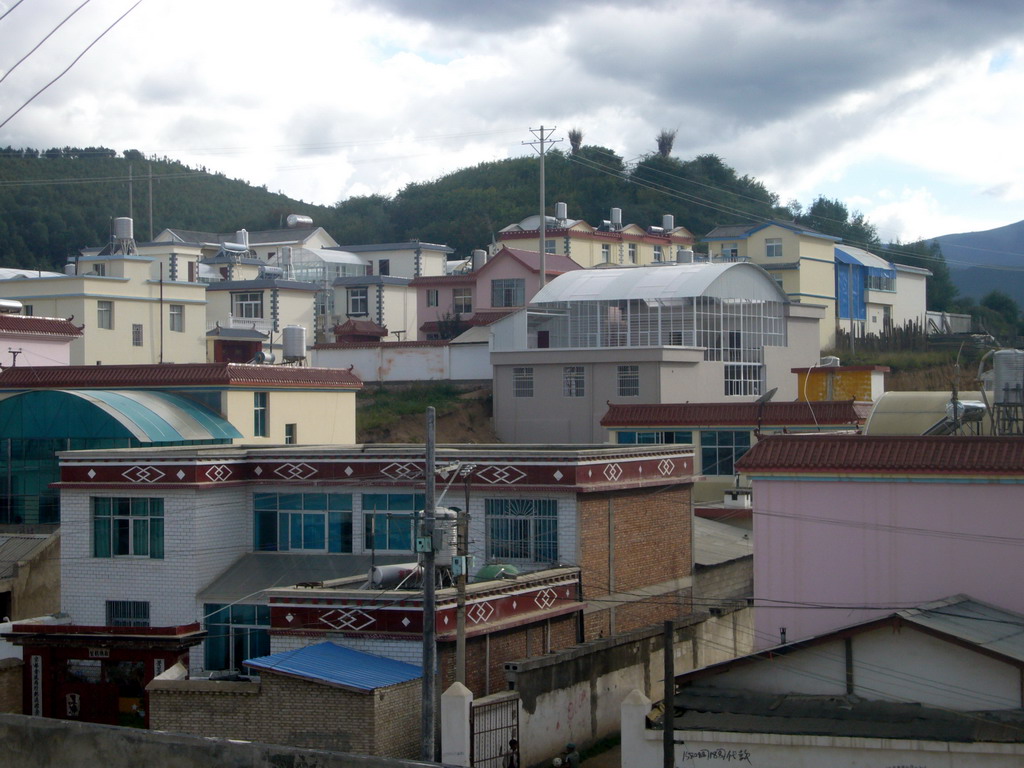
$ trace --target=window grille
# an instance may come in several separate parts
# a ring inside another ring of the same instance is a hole
[[[513,367],[513,397],[533,397],[534,390],[533,371],[533,367]]]
[[[150,603],[146,601],[106,601],[106,625],[113,627],[150,627]]]
[[[557,513],[557,501],[553,499],[485,499],[485,513],[487,525],[487,535],[488,559],[493,562],[522,561],[540,563],[556,562],[558,558]]]
[[[623,397],[632,397],[639,396],[639,365],[618,365],[617,370],[618,396]]]
[[[585,375],[583,366],[568,366],[563,369],[563,395],[566,397],[583,397],[585,393],[584,386],[584,379]]]

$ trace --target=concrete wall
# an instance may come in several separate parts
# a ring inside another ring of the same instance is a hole
[[[422,762],[199,737],[185,735],[4,714],[0,716],[0,736],[5,764],[22,768],[96,768],[136,768],[141,765],[151,765],[163,768],[206,768],[211,765],[220,768],[424,768],[437,764]]]
[[[535,764],[560,752],[568,740],[584,746],[619,730],[621,703],[632,690],[638,689],[659,700],[664,696],[663,630],[660,625],[611,638],[593,641],[542,658],[519,660],[506,664],[506,678],[521,697],[520,738],[523,765]],[[673,653],[676,674],[751,652],[752,609],[743,609],[717,617],[700,617],[677,623]]]
[[[418,679],[368,692],[358,692],[273,673],[264,673],[259,682],[234,682],[184,679],[185,669],[178,664],[148,684],[151,729],[182,732],[198,736],[264,741],[292,746],[408,758],[418,755],[420,747],[420,695],[422,682]]]
[[[18,714],[22,713],[23,669],[23,662],[16,658],[2,658],[0,662],[0,713],[14,713]]]
[[[709,566],[694,566],[694,587],[693,594],[698,606],[705,607],[709,601],[739,599],[753,597],[753,555],[748,555],[731,561]]]
[[[762,768],[897,768],[949,768],[1015,768],[1024,758],[1024,744],[931,742],[891,739],[876,739],[797,735],[785,735],[676,730],[674,734],[676,764],[694,768],[706,768],[732,763],[752,765]],[[660,768],[663,764],[663,731],[646,729],[645,719],[652,702],[637,690],[632,692],[622,706],[622,755],[628,755],[630,768]]]
[[[353,373],[366,383],[381,383],[419,381],[490,381],[492,373],[487,343],[471,344],[437,344],[432,341],[421,344],[401,343],[367,346],[336,347],[313,350],[313,366],[325,368],[347,368],[353,365]]]
[[[29,561],[18,564],[11,591],[12,600],[10,619],[18,620],[60,612],[60,534],[58,530]]]

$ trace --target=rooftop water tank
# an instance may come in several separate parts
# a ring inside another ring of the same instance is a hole
[[[134,239],[133,230],[133,219],[129,217],[116,217],[113,221],[114,238],[121,240],[129,240]]]
[[[1024,403],[1024,350],[1012,349],[1001,349],[993,353],[993,402],[997,404],[1019,404]]]
[[[288,228],[311,227],[313,223],[312,218],[308,216],[295,214],[287,215],[286,222]]]
[[[555,218],[561,221],[567,219],[567,203],[563,202],[557,202],[555,208]]]
[[[283,357],[286,362],[292,362],[305,359],[306,355],[306,327],[298,325],[287,325],[283,330]]]

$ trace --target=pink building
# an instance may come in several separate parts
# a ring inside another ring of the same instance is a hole
[[[538,253],[504,247],[475,271],[462,274],[416,278],[410,285],[417,290],[417,316],[419,320],[420,341],[448,337],[443,325],[457,317],[459,322],[466,326],[488,324],[514,310],[525,306],[540,288],[540,258]],[[566,272],[583,268],[569,257],[549,253],[546,257],[545,270],[548,281]]]
[[[5,357],[0,360],[1,367],[70,365],[70,345],[73,340],[82,336],[82,328],[65,319],[30,316],[4,313],[0,315],[0,342],[6,349]]]
[[[755,444],[737,464],[753,485],[754,546],[755,648],[803,638],[959,592],[1024,614],[1024,559],[1020,558],[1024,535],[1024,437],[882,437],[813,435],[769,437]]]

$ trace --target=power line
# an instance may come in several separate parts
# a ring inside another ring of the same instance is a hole
[[[6,71],[0,79],[0,84],[23,62],[28,58],[80,10],[92,0],[85,0],[60,22],[27,53]]]
[[[102,32],[59,74],[37,91],[16,110],[2,122],[0,122],[0,130],[4,127],[18,114],[41,94],[60,79],[97,43],[122,20],[138,6],[144,0],[137,0],[132,6],[113,22]]]

